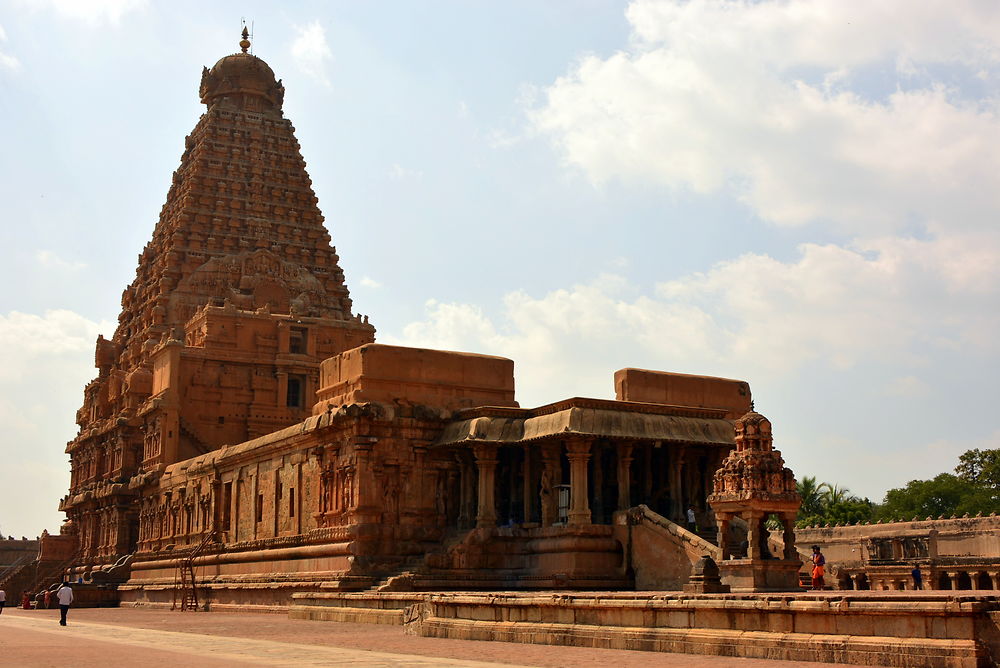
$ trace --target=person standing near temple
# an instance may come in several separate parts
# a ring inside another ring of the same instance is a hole
[[[698,530],[697,519],[693,505],[689,505],[686,514],[687,526],[688,530],[696,534]]]
[[[821,590],[825,588],[824,576],[825,572],[825,558],[817,544],[812,546],[813,553],[811,558],[813,566],[812,571],[812,588],[815,590]]]
[[[914,590],[922,590],[922,575],[919,567],[914,567],[911,572],[914,584]]]
[[[5,591],[2,589],[0,589],[0,612],[1,614],[5,605],[6,595]]]
[[[67,625],[66,619],[68,610],[73,600],[73,592],[69,582],[65,581],[59,589],[56,594],[60,609],[60,625],[65,626]]]

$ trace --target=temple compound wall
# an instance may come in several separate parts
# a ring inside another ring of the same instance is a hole
[[[40,541],[37,539],[15,539],[12,537],[5,539],[0,536],[0,571],[4,570],[21,561],[28,557],[32,557],[38,553]]]
[[[801,528],[796,531],[799,546],[819,545],[833,570],[834,584],[841,589],[868,590],[911,590],[915,588],[913,569],[920,570],[922,589],[957,590],[1000,590],[1000,517],[991,515],[984,517],[940,518],[899,522]]]

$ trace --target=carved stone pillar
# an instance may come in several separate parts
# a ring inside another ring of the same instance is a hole
[[[996,590],[1000,590],[1000,572],[992,571],[987,573],[991,581],[992,589]]]
[[[538,494],[536,478],[537,476],[532,460],[533,448],[527,445],[522,448],[523,456],[523,524],[529,524],[533,523],[534,510],[538,499]]]
[[[354,479],[354,509],[353,520],[357,523],[375,523],[380,521],[382,508],[381,495],[375,477],[373,467],[372,451],[378,439],[372,436],[358,435],[354,444],[356,467]]]
[[[651,506],[653,492],[653,478],[652,455],[653,447],[651,443],[647,442],[642,444],[640,452],[641,462],[642,478],[641,482],[642,486],[640,502]]]
[[[540,484],[541,526],[546,527],[551,526],[556,521],[558,512],[557,485],[561,484],[562,479],[560,455],[561,446],[557,443],[546,443],[542,448],[543,467]]]
[[[568,525],[586,525],[592,523],[588,495],[588,475],[587,466],[590,455],[591,443],[580,438],[567,441],[566,445],[568,458],[570,465],[570,509],[568,515]]]
[[[631,485],[630,469],[633,458],[632,457],[633,444],[629,443],[622,443],[617,445],[617,473],[618,497],[617,510],[622,511],[627,510],[631,505],[630,491]]]
[[[727,513],[717,513],[716,516],[718,532],[717,540],[721,551],[721,559],[726,560],[731,558],[729,535],[731,515]]]
[[[496,527],[497,517],[495,507],[495,476],[497,461],[497,446],[490,444],[480,444],[473,447],[478,473],[478,509],[476,519],[476,526],[481,528]]]
[[[952,590],[958,590],[958,581],[959,573],[954,571],[950,571],[945,573],[949,579],[949,588]]]
[[[748,528],[748,532],[747,539],[748,543],[747,558],[752,559],[760,559],[764,558],[761,549],[761,536],[763,515],[760,513],[752,512],[745,515],[744,518],[747,522]]]
[[[604,446],[599,442],[592,442],[591,447],[593,466],[593,493],[591,512],[591,522],[596,514],[598,524],[604,522],[604,515],[605,501],[603,497],[604,476],[603,465],[603,456]]]
[[[782,517],[783,529],[783,558],[787,560],[799,559],[795,545],[795,540],[794,527],[796,518],[796,514],[787,514]]]
[[[669,449],[669,467],[668,476],[669,480],[670,508],[671,520],[684,525],[686,520],[684,516],[687,505],[684,497],[683,472],[686,449],[682,446],[674,446]]]
[[[456,460],[459,466],[460,506],[459,504],[458,524],[459,528],[464,529],[470,528],[473,523],[473,518],[476,495],[476,490],[473,489],[472,478],[472,467],[465,453],[461,452],[456,455]]]

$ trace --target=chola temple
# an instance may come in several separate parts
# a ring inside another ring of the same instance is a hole
[[[750,388],[742,381],[626,369],[614,373],[616,400],[572,398],[536,408],[521,408],[515,398],[513,361],[493,356],[379,345],[369,319],[356,314],[290,121],[281,113],[285,87],[243,39],[240,51],[203,70],[199,93],[206,110],[184,142],[184,150],[151,240],[140,254],[135,280],[123,291],[118,326],[111,339],[98,338],[95,357],[98,376],[85,387],[79,434],[67,447],[72,469],[71,487],[61,506],[68,517],[62,533],[75,539],[74,572],[100,572],[128,556],[128,580],[117,589],[123,601],[164,603],[173,597],[179,561],[195,552],[192,567],[204,599],[233,604],[286,605],[291,593],[323,587],[351,590],[380,586],[435,589],[633,588],[639,582],[683,585],[697,556],[716,538],[716,520],[706,500],[713,491],[713,476],[735,445],[734,420],[751,410]],[[615,516],[640,506],[680,530],[692,509],[698,529],[679,537],[660,527],[671,554],[654,540],[623,540]]]
[[[629,648],[761,656],[763,644],[727,645],[735,628],[771,637],[787,659],[836,660],[852,656],[898,658],[897,637],[849,644],[848,603],[802,608],[819,622],[794,633],[785,621],[799,602],[742,604],[739,593],[797,591],[808,559],[795,545],[793,526],[799,501],[794,478],[773,446],[770,421],[753,410],[750,387],[744,381],[626,368],[613,373],[615,400],[574,397],[528,409],[515,398],[514,361],[494,356],[377,344],[369,319],[356,314],[290,121],[281,112],[285,89],[266,62],[252,54],[245,30],[240,50],[202,72],[199,96],[206,109],[188,137],[151,239],[139,255],[135,279],[123,292],[117,329],[95,343],[96,378],[85,387],[78,434],[65,448],[71,460],[71,488],[59,505],[67,517],[59,535],[43,534],[33,579],[71,577],[82,584],[79,602],[215,609],[285,610],[305,618],[377,621],[420,623],[423,635],[517,640],[518,627],[476,627],[495,613],[512,624],[573,622],[553,642],[590,643],[586,624],[629,627]],[[829,575],[840,589],[901,588],[906,563],[876,572],[868,559]],[[930,626],[923,646],[945,656],[984,657],[982,644],[960,635],[980,619],[972,608],[940,647]],[[907,624],[915,615],[966,614],[945,600],[885,611],[885,624]],[[921,551],[935,582],[961,582],[936,574],[947,539],[933,531],[930,550]],[[796,635],[824,633],[843,651],[830,659]],[[604,591],[597,599],[555,599],[541,591]],[[441,592],[506,592],[504,599],[456,599]],[[494,606],[466,626],[458,617],[479,605]],[[676,598],[637,599],[636,590],[676,592]],[[810,539],[836,547],[837,537],[811,532]],[[983,565],[976,581],[1000,580]],[[712,596],[737,596],[725,603],[705,603]]]

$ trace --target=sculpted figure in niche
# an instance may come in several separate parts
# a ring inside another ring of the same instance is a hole
[[[551,474],[548,466],[544,466],[541,474],[540,485],[541,490],[540,492],[542,508],[548,508],[552,495],[552,489]]]
[[[398,470],[387,472],[384,492],[385,506],[385,518],[388,523],[397,524],[399,521],[399,491],[400,491]]]

